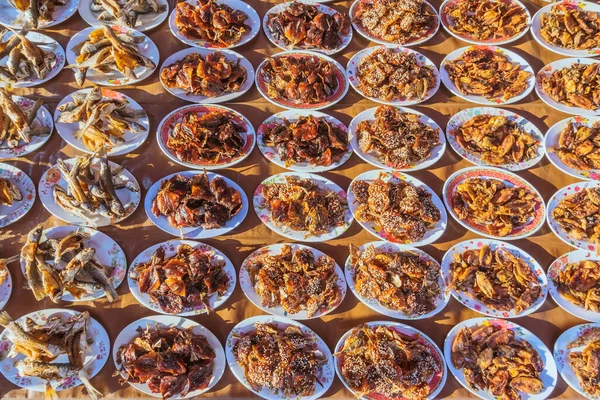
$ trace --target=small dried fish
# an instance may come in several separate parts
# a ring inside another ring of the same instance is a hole
[[[14,82],[23,80],[38,79],[43,80],[56,64],[56,56],[53,51],[42,48],[42,44],[34,43],[26,37],[31,27],[27,25],[18,32],[12,31],[12,35],[5,39],[6,33],[0,37],[0,60],[8,57],[6,61],[6,68],[3,68],[0,80],[7,82]]]
[[[120,25],[132,28],[136,26],[138,19],[140,15],[156,14],[161,13],[166,11],[166,5],[158,4],[156,0],[93,0],[90,5],[91,12],[98,14],[97,20],[105,22],[113,21]]]

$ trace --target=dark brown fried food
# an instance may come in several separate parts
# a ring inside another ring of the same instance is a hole
[[[553,5],[550,12],[541,14],[540,29],[540,34],[547,42],[562,48],[581,50],[591,49],[600,46],[600,22],[599,13],[591,11],[584,11],[578,8],[576,5],[564,3],[558,3]]]
[[[577,170],[581,170],[600,169],[600,123],[596,122],[590,126],[572,121],[567,123],[567,125],[560,133],[557,147],[548,148],[549,152],[555,153],[564,164]]]
[[[557,271],[557,275],[552,279],[556,286],[558,292],[569,301],[574,304],[587,310],[595,311],[596,313],[600,312],[600,264],[598,261],[587,260],[568,264],[564,268]]]
[[[0,206],[12,206],[14,202],[22,201],[23,196],[18,186],[10,180],[6,178],[0,178]]]
[[[586,64],[576,63],[566,67],[555,70],[548,76],[541,76],[541,82],[542,90],[553,100],[559,103],[572,107],[579,107],[588,110],[597,110],[600,105],[600,77],[598,73],[599,63]]]
[[[564,231],[575,240],[583,241],[587,241],[600,247],[600,188],[584,188],[576,193],[563,198],[556,207],[552,211],[552,218],[560,227]]]
[[[595,327],[591,327],[584,330],[577,339],[567,345],[567,349],[572,349],[585,346],[581,351],[574,351],[569,354],[569,359],[570,366],[577,377],[581,386],[587,394],[593,397],[600,396],[600,328]]]

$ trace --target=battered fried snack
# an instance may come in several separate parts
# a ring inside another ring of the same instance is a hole
[[[517,338],[514,331],[491,324],[464,328],[460,331],[452,343],[451,358],[455,368],[461,369],[468,384],[474,389],[490,391],[494,396],[499,396],[505,399],[517,399],[521,398],[520,392],[528,394],[540,394],[544,388],[540,375],[544,368],[544,364],[538,352],[530,343],[525,340]]]
[[[600,188],[583,188],[582,190],[561,200],[556,208],[552,210],[552,217],[557,224],[569,235],[576,240],[588,241],[600,247]]]
[[[558,146],[547,149],[556,154],[563,163],[572,168],[579,170],[600,169],[600,123],[596,122],[590,126],[572,121],[562,130],[559,136]]]
[[[571,368],[577,377],[581,386],[590,396],[595,397],[600,395],[600,382],[598,378],[600,375],[600,365],[599,361],[600,353],[600,328],[592,327],[587,329],[574,341],[567,345],[567,349],[572,349],[585,346],[581,351],[576,352],[574,351],[570,353],[570,364]]]
[[[374,121],[363,121],[358,124],[356,132],[359,147],[362,152],[375,154],[380,161],[393,168],[401,169],[410,167],[429,158],[434,148],[439,145],[439,129],[435,129],[419,121],[420,115],[401,112],[398,108],[390,106],[381,106],[376,109]]]
[[[582,50],[594,48],[600,46],[600,24],[599,13],[591,11],[584,11],[571,4],[563,3],[558,3],[551,7],[551,12],[541,14],[540,29],[540,34],[547,42],[562,48],[571,49]]]
[[[407,44],[416,41],[434,29],[438,23],[436,13],[431,7],[421,0],[365,0],[359,2],[356,7],[353,17],[355,23],[364,31],[370,35],[383,41],[398,44]]]
[[[573,107],[579,107],[588,110],[597,110],[600,105],[600,76],[598,76],[598,70],[600,63],[585,64],[575,63],[570,66],[555,70],[548,76],[541,76],[541,82],[542,90],[552,99],[557,102]]]
[[[23,196],[20,190],[17,185],[10,180],[6,178],[0,178],[0,206],[12,206],[13,202],[18,202],[22,200]]]
[[[437,296],[442,292],[439,284],[440,272],[440,267],[435,263],[409,251],[391,252],[380,252],[372,245],[366,248],[362,253],[358,247],[352,244],[349,246],[350,260],[350,267],[354,272],[357,293],[363,298],[377,300],[382,306],[395,311],[400,311],[406,315],[412,317],[426,314],[434,310],[437,305]]]
[[[358,88],[367,96],[386,101],[405,100],[423,100],[428,90],[436,86],[436,76],[433,66],[419,65],[415,54],[387,48],[381,48],[361,60],[358,65],[356,75]]]
[[[452,197],[452,208],[460,220],[471,220],[476,223],[484,226],[487,233],[493,236],[502,237],[509,235],[515,229],[526,225],[534,215],[536,209],[541,203],[541,199],[534,193],[523,187],[508,187],[502,181],[495,179],[470,178],[457,185]]]
[[[382,326],[371,327],[367,325],[361,325],[353,330],[344,342],[340,351],[334,355],[340,360],[340,369],[342,378],[349,387],[356,393],[359,398],[376,398],[380,397],[404,399],[424,399],[430,394],[429,382],[444,367],[434,349],[418,335],[411,336],[400,333],[392,327]]]
[[[558,292],[565,298],[572,303],[587,310],[593,311],[597,313],[600,312],[600,264],[598,261],[587,260],[568,264],[564,268],[557,271],[557,277],[551,278],[555,284]]]
[[[443,65],[453,83],[460,92],[466,95],[473,95],[482,96],[487,99],[499,98],[506,101],[524,92],[528,86],[528,81],[532,75],[530,72],[521,69],[521,65],[511,61],[500,50],[496,50],[483,46],[473,46],[467,50],[458,58],[447,62]]]

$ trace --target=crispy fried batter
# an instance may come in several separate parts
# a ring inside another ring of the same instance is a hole
[[[589,126],[585,124],[572,121],[561,131],[558,142],[558,146],[547,149],[556,154],[563,163],[572,168],[579,170],[600,169],[600,123],[596,122]]]
[[[596,110],[600,105],[600,77],[598,74],[599,63],[586,64],[576,63],[570,66],[555,70],[548,76],[542,76],[541,81],[542,90],[552,99],[557,102],[572,107],[579,107],[588,110]]]
[[[600,264],[598,261],[587,260],[568,264],[564,268],[558,271],[557,276],[553,278],[555,284],[558,292],[570,302],[587,310],[593,311],[597,313],[600,312]]]
[[[552,7],[550,12],[541,14],[540,29],[540,33],[547,42],[562,48],[571,49],[582,50],[594,48],[600,46],[600,24],[599,13],[591,11],[585,11],[581,10],[575,5],[568,3],[558,3]]]
[[[588,241],[600,246],[600,188],[583,188],[582,190],[561,200],[557,206],[552,212],[552,217],[557,224],[569,235],[575,240]]]
[[[577,377],[581,386],[587,394],[593,397],[600,396],[600,328],[592,327],[584,330],[582,334],[574,341],[567,345],[568,349],[586,346],[580,351],[574,351],[570,353],[570,364],[571,368]]]

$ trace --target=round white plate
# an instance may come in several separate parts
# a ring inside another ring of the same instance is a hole
[[[7,275],[4,280],[0,287],[0,311],[5,307],[9,300],[12,292],[13,283],[12,278],[10,271],[7,266],[7,269],[6,267]]]
[[[228,186],[236,190],[240,193],[242,200],[242,209],[222,227],[213,229],[205,229],[201,227],[185,227],[180,229],[172,227],[168,222],[167,217],[163,216],[155,217],[151,210],[153,201],[160,189],[162,181],[166,180],[178,174],[188,178],[204,173],[200,171],[183,171],[166,176],[153,184],[148,191],[145,198],[144,203],[145,210],[148,217],[154,224],[162,230],[172,235],[189,239],[203,239],[225,235],[239,226],[246,217],[248,209],[248,199],[243,189],[237,184],[228,178],[211,172],[206,172],[210,181],[216,177],[222,177]]]
[[[424,124],[439,132],[439,144],[433,148],[428,158],[418,163],[407,168],[400,169],[396,169],[390,164],[385,164],[376,151],[366,153],[361,150],[358,141],[357,129],[359,124],[364,121],[368,121],[372,123],[376,120],[375,113],[379,107],[373,107],[360,113],[353,118],[349,126],[349,140],[353,150],[361,159],[374,166],[381,169],[394,169],[398,171],[413,171],[430,168],[441,159],[446,149],[446,140],[443,131],[433,119],[424,114],[412,109],[403,107],[396,107],[403,113],[415,114],[419,116],[419,122]]]
[[[223,375],[225,368],[225,356],[222,345],[216,336],[209,330],[203,326],[192,320],[176,316],[155,315],[153,316],[145,317],[133,322],[124,328],[119,334],[115,340],[113,347],[113,360],[117,371],[121,368],[121,364],[117,363],[117,352],[120,347],[127,345],[139,336],[138,328],[144,329],[148,326],[151,328],[158,326],[166,328],[173,327],[184,329],[191,329],[192,333],[204,336],[215,353],[215,358],[212,362],[213,374],[208,387],[202,390],[197,390],[189,392],[186,396],[177,395],[170,397],[171,399],[192,398],[212,389],[216,385]],[[160,393],[153,393],[149,388],[147,384],[133,383],[128,383],[138,390],[150,396],[161,398]],[[124,379],[128,376],[123,370],[120,375]]]
[[[234,353],[234,347],[237,341],[236,338],[242,334],[256,331],[255,324],[275,324],[279,329],[284,329],[289,326],[296,326],[301,330],[304,335],[308,335],[315,338],[316,346],[317,351],[324,355],[326,362],[318,370],[317,374],[318,382],[315,386],[315,393],[311,396],[300,396],[295,399],[312,400],[317,399],[323,396],[332,384],[335,375],[332,355],[326,343],[313,331],[299,322],[278,316],[267,316],[265,315],[248,318],[237,324],[232,330],[227,338],[225,349],[227,360],[229,367],[237,379],[249,390],[260,397],[271,400],[286,399],[281,393],[275,393],[274,391],[264,387],[259,391],[253,389],[247,381],[244,370],[240,364],[236,361]]]
[[[250,32],[243,34],[240,41],[232,45],[223,47],[209,43],[202,39],[198,39],[188,38],[181,33],[175,24],[176,12],[177,10],[175,6],[169,16],[169,27],[173,35],[184,44],[198,48],[211,48],[218,49],[233,48],[241,46],[249,42],[257,35],[260,30],[260,17],[254,8],[250,5],[240,0],[217,0],[216,4],[226,4],[235,10],[241,10],[249,17],[243,22],[250,27]],[[187,3],[195,6],[197,2],[193,0],[185,0]]]
[[[161,82],[166,91],[179,98],[186,101],[196,103],[207,104],[228,102],[241,96],[251,88],[254,82],[254,77],[255,73],[252,64],[243,56],[231,50],[214,50],[198,48],[187,48],[171,55],[164,61],[161,67],[161,71],[167,67],[182,60],[186,56],[193,53],[199,54],[204,58],[209,54],[218,51],[222,53],[228,61],[237,62],[246,69],[247,75],[246,81],[243,83],[238,91],[214,97],[209,97],[201,95],[187,94],[185,90],[178,88],[168,88]]]
[[[417,247],[433,243],[439,239],[445,231],[447,224],[447,214],[442,202],[436,193],[424,183],[413,177],[396,171],[386,170],[370,170],[359,175],[353,180],[348,189],[348,204],[354,216],[359,204],[355,199],[351,189],[353,182],[361,180],[369,182],[375,181],[380,175],[385,182],[397,183],[401,181],[407,182],[413,186],[422,188],[431,194],[431,199],[434,204],[440,211],[440,220],[435,223],[432,227],[428,228],[422,239],[416,242],[407,242],[401,244],[408,244]],[[356,220],[362,227],[380,240],[398,243],[398,239],[388,234],[382,229],[372,222],[361,222]]]
[[[449,143],[453,150],[463,158],[475,165],[497,167],[512,171],[524,170],[532,167],[538,163],[544,156],[544,148],[542,144],[544,137],[540,130],[532,123],[528,120],[520,115],[504,109],[492,107],[475,107],[460,111],[452,116],[447,125],[446,130],[446,135]],[[514,163],[499,165],[491,164],[481,159],[479,154],[470,151],[462,147],[456,140],[456,133],[461,126],[473,118],[477,116],[486,114],[496,116],[505,116],[518,125],[524,131],[528,133],[534,138],[539,141],[536,157],[519,163]]]
[[[429,385],[430,394],[425,398],[428,400],[436,398],[444,387],[448,375],[445,361],[442,352],[432,339],[422,332],[410,326],[398,322],[380,321],[374,321],[372,322],[366,322],[365,325],[374,328],[379,326],[383,326],[391,328],[404,335],[412,337],[419,336],[420,343],[428,346],[441,366],[441,370],[430,380]],[[341,360],[337,355],[334,360],[336,373],[338,377],[349,391],[359,398],[380,398],[385,399],[386,397],[379,395],[375,395],[366,397],[362,397],[349,386],[343,378],[340,369]],[[357,327],[348,331],[341,337],[336,346],[334,354],[337,354],[342,348],[345,341]]]
[[[451,93],[462,99],[476,104],[489,105],[501,105],[512,104],[520,101],[528,96],[532,92],[535,85],[535,72],[525,59],[513,51],[495,46],[471,46],[461,48],[453,51],[445,57],[441,64],[440,71],[440,77],[442,82]],[[480,95],[464,94],[458,89],[450,78],[445,66],[449,62],[457,59],[465,52],[474,48],[486,48],[494,51],[498,51],[507,57],[509,62],[520,64],[522,70],[529,72],[531,75],[528,81],[527,88],[519,94],[506,100],[499,97],[488,99]]]
[[[58,120],[62,113],[58,108],[64,104],[73,101],[73,94],[77,93],[88,94],[93,88],[86,88],[75,92],[67,96],[60,101],[54,114],[54,119],[56,122],[56,128],[60,136],[69,144],[78,150],[88,154],[94,154],[94,151],[89,150],[84,144],[83,140],[75,138],[74,134],[79,130],[79,122],[69,124],[60,122]],[[142,118],[130,119],[140,124],[146,129],[142,132],[136,133],[127,130],[123,137],[124,143],[113,147],[106,153],[110,156],[117,156],[126,154],[136,149],[144,143],[148,136],[149,130],[149,119],[147,115]],[[111,99],[122,100],[126,100],[131,108],[135,110],[143,110],[140,104],[127,95],[105,88],[101,88],[103,97]]]
[[[0,0],[0,24],[14,29],[18,29],[22,28],[26,21],[30,20],[29,15],[29,11],[27,11],[25,15],[14,7],[11,0]],[[79,0],[66,0],[66,5],[57,5],[53,15],[53,21],[45,21],[39,20],[38,25],[39,30],[45,29],[60,24],[70,18],[77,11]]]
[[[159,125],[157,131],[157,141],[161,150],[168,158],[177,163],[188,168],[212,170],[227,168],[231,167],[241,162],[249,156],[253,150],[256,142],[256,134],[251,122],[242,114],[230,108],[218,105],[198,105],[194,104],[178,108],[165,116]],[[191,112],[201,115],[211,112],[217,112],[226,113],[235,122],[241,125],[246,130],[240,134],[244,141],[244,145],[237,156],[233,158],[222,159],[217,163],[212,163],[199,161],[195,162],[188,162],[180,160],[172,150],[168,149],[166,145],[169,135],[172,131],[174,126],[181,121],[184,115]]]
[[[265,199],[262,195],[262,188],[266,185],[278,183],[286,183],[286,176],[312,180],[321,189],[328,190],[337,194],[345,201],[347,196],[345,191],[335,183],[325,178],[315,174],[298,172],[287,172],[270,176],[259,184],[254,192],[253,201],[254,209],[261,222],[274,232],[286,238],[293,240],[307,242],[325,242],[333,239],[343,234],[349,228],[353,221],[353,217],[348,207],[346,209],[344,221],[344,225],[336,227],[326,233],[315,236],[309,235],[308,231],[295,231],[288,227],[275,224],[271,217],[271,212],[267,208],[265,204]]]
[[[433,62],[422,54],[414,50],[407,48],[394,45],[377,45],[379,46],[368,47],[354,54],[350,59],[347,65],[347,74],[350,84],[357,93],[368,99],[378,103],[397,106],[408,106],[422,103],[430,99],[438,90],[440,86],[440,72]],[[436,79],[436,83],[434,87],[428,89],[422,99],[415,99],[411,100],[403,99],[399,99],[388,101],[377,98],[367,96],[359,88],[360,83],[357,74],[357,68],[361,61],[377,51],[388,48],[396,52],[403,52],[415,55],[418,66],[431,66]]]
[[[87,375],[90,380],[102,370],[109,356],[110,344],[110,340],[104,327],[95,318],[90,318],[87,333],[88,338],[93,338],[93,342],[90,345],[88,353],[85,359],[84,369]],[[22,377],[18,376],[18,370],[13,366],[17,361],[25,359],[25,355],[19,354],[13,358],[3,358],[0,362],[0,371],[9,382],[22,388],[36,392],[45,392],[46,385],[47,381],[36,377]],[[44,309],[46,310],[34,311],[15,320],[19,323],[24,324],[26,317],[31,318],[38,324],[43,324],[50,316],[60,316],[63,321],[73,316],[81,313],[77,311],[68,309]],[[56,392],[76,387],[83,384],[76,375],[58,380],[49,381]],[[7,336],[7,332],[5,329],[0,336],[0,349],[7,351],[12,345]],[[52,363],[64,363],[68,362],[68,358],[66,354],[62,354],[55,359]]]
[[[140,32],[148,31],[162,24],[167,17],[169,12],[168,0],[157,0],[158,5],[167,7],[163,12],[155,13],[139,14],[134,29]],[[81,18],[91,26],[101,26],[107,22],[127,27],[121,24],[121,22],[117,20],[111,21],[106,21],[106,22],[98,20],[100,13],[91,11],[92,0],[80,0],[78,10]]]
[[[24,216],[32,207],[36,198],[36,192],[34,184],[29,176],[19,169],[11,165],[3,163],[0,163],[0,178],[8,179],[17,186],[21,193],[23,198],[21,201],[14,201],[12,206],[0,205],[0,229],[15,222]]]
[[[55,164],[43,174],[40,180],[38,187],[40,198],[44,207],[53,215],[59,219],[70,224],[85,226],[101,227],[116,224],[130,216],[137,208],[141,200],[140,187],[134,176],[126,169],[125,169],[116,176],[124,182],[130,181],[138,188],[138,192],[132,192],[125,188],[117,190],[116,192],[124,207],[126,212],[123,216],[109,218],[99,215],[93,217],[94,224],[77,216],[70,214],[58,205],[54,200],[52,186],[57,184],[67,190],[67,184],[58,168]],[[75,158],[64,160],[70,167],[74,164]],[[118,167],[116,163],[109,161],[111,169]]]
[[[86,78],[86,82],[92,82],[99,85],[116,87],[119,86],[132,85],[140,82],[152,75],[156,68],[147,68],[140,64],[133,70],[138,78],[134,79],[122,75],[119,71],[114,71],[104,74],[90,68],[87,72]],[[118,25],[110,25],[112,29],[120,34],[125,34],[131,36],[139,36],[143,37],[143,41],[137,44],[140,53],[153,61],[157,67],[160,59],[160,57],[158,49],[154,42],[146,35],[133,29],[122,27]],[[88,39],[90,32],[102,28],[98,26],[91,26],[75,34],[69,41],[66,48],[66,56],[69,64],[76,64],[76,59],[78,55],[72,49],[77,45]]]
[[[390,253],[407,252],[417,254],[419,258],[425,262],[433,262],[440,270],[440,276],[438,282],[440,288],[440,292],[437,296],[435,309],[425,314],[419,315],[408,315],[401,311],[393,310],[384,306],[377,299],[367,299],[361,296],[356,290],[355,271],[352,267],[350,255],[346,260],[345,271],[346,280],[351,291],[360,301],[368,307],[377,312],[388,317],[403,320],[414,320],[430,318],[443,310],[450,299],[450,294],[446,289],[446,284],[445,273],[434,258],[427,253],[415,247],[384,241],[376,241],[359,246],[361,253],[371,246],[375,247],[377,254],[386,253]]]
[[[258,148],[265,157],[276,165],[289,170],[297,172],[322,172],[336,169],[346,162],[352,156],[352,149],[349,145],[346,153],[341,157],[339,161],[334,162],[327,166],[317,165],[304,162],[293,163],[290,165],[286,165],[277,152],[272,146],[268,146],[263,143],[264,130],[271,125],[280,125],[284,118],[291,123],[295,122],[302,117],[306,117],[311,115],[317,118],[323,118],[329,123],[336,126],[343,131],[347,133],[348,129],[343,123],[336,118],[324,113],[318,111],[300,110],[287,110],[275,114],[266,119],[259,127],[257,133],[257,138]]]
[[[314,255],[316,260],[323,256],[326,256],[326,254],[314,248],[305,245],[294,243],[279,243],[265,246],[251,253],[243,262],[240,268],[239,276],[239,280],[242,290],[248,299],[257,307],[263,311],[274,316],[285,317],[296,320],[302,320],[319,318],[330,313],[338,307],[344,299],[346,292],[346,283],[343,272],[339,266],[335,263],[335,272],[337,276],[337,285],[340,292],[340,296],[337,302],[331,305],[326,309],[317,311],[312,317],[308,317],[305,309],[295,314],[288,314],[281,305],[276,307],[271,308],[263,306],[261,298],[256,292],[252,284],[247,268],[247,264],[255,259],[264,255],[276,256],[280,254],[282,249],[285,245],[289,245],[293,252],[303,249],[309,249]]]

